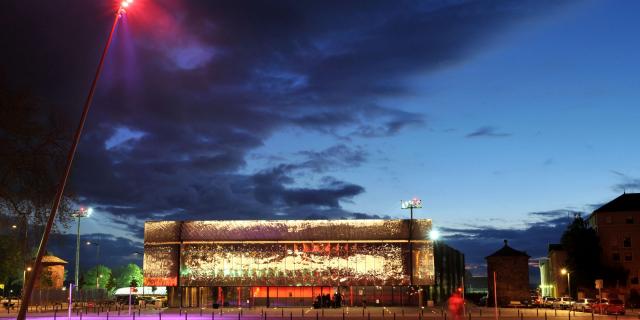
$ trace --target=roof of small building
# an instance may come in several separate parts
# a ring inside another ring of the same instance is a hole
[[[612,212],[635,211],[640,211],[640,193],[623,193],[623,194],[609,202],[603,205],[599,208],[594,211],[594,213],[601,212]]]
[[[68,262],[56,256],[52,255],[44,255],[42,259],[42,263],[53,264],[67,264]]]
[[[508,245],[508,241],[504,239],[504,246],[500,249],[492,254],[484,258],[486,259],[492,257],[498,257],[511,256],[515,257],[516,256],[520,256],[531,257],[525,252],[514,249]]]

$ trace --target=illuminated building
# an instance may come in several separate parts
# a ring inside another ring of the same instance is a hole
[[[438,282],[434,257],[434,244],[427,236],[431,228],[431,220],[257,220],[253,221],[158,221],[145,223],[144,286],[167,286],[170,306],[201,307],[217,304],[235,306],[311,306],[318,295],[341,295],[343,305],[418,305],[423,301],[432,300],[442,295],[441,288],[433,288]],[[454,283],[449,278],[446,283]]]

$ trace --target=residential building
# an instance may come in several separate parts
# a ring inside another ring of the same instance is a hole
[[[640,193],[625,193],[598,208],[589,216],[588,221],[591,227],[595,229],[599,237],[602,250],[602,262],[606,265],[612,267],[622,267],[629,273],[625,283],[605,283],[605,287],[625,287],[628,289],[640,289],[639,279],[640,275]]]

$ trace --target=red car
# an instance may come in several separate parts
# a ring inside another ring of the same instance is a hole
[[[603,314],[616,314],[625,315],[625,309],[623,301],[618,299],[598,299],[592,304],[593,312]]]

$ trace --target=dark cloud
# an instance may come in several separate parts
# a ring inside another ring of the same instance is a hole
[[[640,190],[640,179],[632,177],[624,173],[614,170],[610,171],[619,178],[621,182],[615,184],[612,188],[615,192],[622,193],[635,191]]]
[[[548,243],[558,243],[562,234],[573,217],[569,218],[566,216],[567,210],[553,210],[546,212],[536,212],[529,214],[543,219],[539,221],[529,222],[522,228],[516,228],[504,229],[482,225],[466,228],[443,228],[439,229],[444,233],[444,241],[465,253],[466,262],[474,268],[474,272],[480,275],[486,272],[486,262],[484,258],[501,248],[504,240],[508,240],[510,246],[522,251],[526,251],[533,259],[546,256]]]
[[[508,137],[512,135],[511,133],[501,132],[498,131],[497,128],[490,126],[485,126],[479,128],[472,132],[471,132],[465,136],[468,138],[479,138],[484,137],[495,138]]]
[[[359,166],[367,160],[367,153],[349,144],[338,145],[325,150],[307,150],[296,155],[303,160],[278,161],[271,166],[246,172],[249,155],[280,129],[294,128],[327,134],[351,142],[356,139],[387,137],[426,123],[424,114],[409,112],[398,106],[379,102],[416,95],[406,83],[408,78],[461,62],[485,47],[495,36],[510,26],[549,12],[556,4],[547,1],[429,2],[367,1],[363,2],[325,1],[232,2],[226,1],[141,1],[139,7],[133,6],[117,30],[98,88],[73,170],[70,187],[84,201],[112,214],[114,222],[140,236],[140,221],[151,218],[255,218],[323,216],[338,217],[355,216],[343,210],[341,203],[352,200],[366,190],[355,182],[340,181],[328,175],[316,185],[308,186],[302,176],[326,175],[333,170]],[[13,28],[1,34],[0,68],[14,86],[29,86],[52,107],[75,123],[113,15],[112,1],[73,1],[63,4],[29,0],[0,4],[0,20]],[[469,136],[505,136],[488,127]]]

